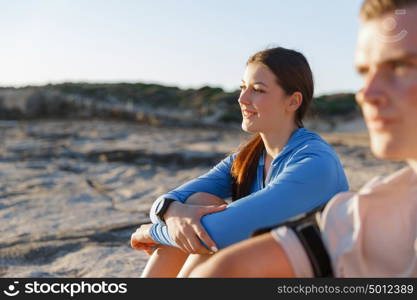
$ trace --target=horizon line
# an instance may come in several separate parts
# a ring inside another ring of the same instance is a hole
[[[76,80],[70,81],[64,80],[62,81],[53,81],[37,83],[32,82],[19,84],[4,85],[0,85],[0,89],[20,89],[34,87],[44,87],[50,85],[73,84],[134,84],[157,85],[170,88],[176,88],[184,90],[190,89],[194,90],[198,90],[205,87],[215,88],[219,88],[223,90],[223,92],[230,93],[236,92],[240,90],[238,84],[235,89],[228,89],[220,85],[202,84],[198,86],[192,85],[176,85],[173,83],[166,83],[155,81],[146,81],[124,80]],[[327,95],[342,94],[355,94],[356,92],[352,90],[341,90],[337,91],[329,91],[314,93],[314,97],[318,97]]]

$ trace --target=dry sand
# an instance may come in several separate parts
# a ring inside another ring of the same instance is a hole
[[[210,130],[178,128],[158,128],[122,122],[98,121],[27,121],[23,122],[0,122],[0,221],[2,225],[0,235],[0,277],[139,277],[147,258],[144,253],[132,250],[129,243],[130,235],[140,224],[149,222],[148,211],[152,202],[161,194],[207,171],[217,162],[238,146],[248,134],[233,130]],[[387,174],[403,166],[403,163],[389,163],[374,159],[368,148],[367,132],[346,132],[341,133],[328,133],[322,134],[334,147],[340,156],[349,179],[352,190],[356,190],[365,182],[376,175]]]

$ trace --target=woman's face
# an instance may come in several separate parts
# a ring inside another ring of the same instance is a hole
[[[277,78],[268,67],[260,63],[251,63],[247,65],[242,81],[240,97],[238,101],[241,108],[243,118],[242,125],[242,129],[247,132],[256,133],[266,133],[279,130],[282,128],[287,128],[288,122],[294,122],[293,117],[294,112],[288,111],[288,99],[289,97],[277,82]]]

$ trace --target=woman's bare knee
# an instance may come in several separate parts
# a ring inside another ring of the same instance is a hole
[[[153,255],[160,256],[165,256],[182,257],[184,257],[185,260],[188,256],[189,255],[179,248],[171,246],[165,245],[158,245],[158,246],[153,253]]]
[[[198,192],[193,194],[186,200],[186,204],[199,205],[222,205],[227,203],[221,198],[212,194],[207,193],[203,192]]]
[[[164,245],[160,245],[154,252],[149,259],[142,273],[141,277],[176,277],[182,267],[188,256],[188,253],[183,252],[181,249],[174,247]]]

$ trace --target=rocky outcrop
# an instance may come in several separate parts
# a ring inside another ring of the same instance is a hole
[[[239,92],[226,92],[219,88],[205,87],[198,89],[182,89],[152,84],[128,84],[124,83],[114,84],[65,83],[56,85],[48,85],[39,87],[11,88],[0,88],[0,119],[7,120],[38,119],[50,118],[55,119],[89,119],[93,118],[126,120],[151,125],[194,127],[239,128],[241,117],[240,109],[237,103]],[[355,103],[353,94],[335,94],[321,96],[314,99],[311,112],[307,118],[310,123],[326,123],[333,128],[340,120],[345,121],[359,116],[359,111]]]
[[[227,115],[231,113],[226,100],[218,100],[215,104],[208,99],[206,104],[201,101],[201,95],[190,100],[188,106],[181,104],[176,94],[166,94],[167,99],[160,100],[162,96],[157,93],[145,94],[139,89],[135,98],[127,98],[122,92],[108,91],[105,86],[101,87],[103,93],[98,95],[75,89],[67,90],[59,86],[31,87],[15,89],[11,88],[0,88],[0,119],[7,120],[38,119],[50,118],[55,119],[89,119],[93,118],[106,119],[117,119],[131,121],[151,125],[198,127],[209,126],[229,128],[237,126],[228,122]],[[238,112],[237,107],[233,107],[234,113]],[[227,97],[231,97],[226,93],[222,92]],[[198,101],[198,106],[194,101]],[[213,106],[217,106],[214,110]]]

